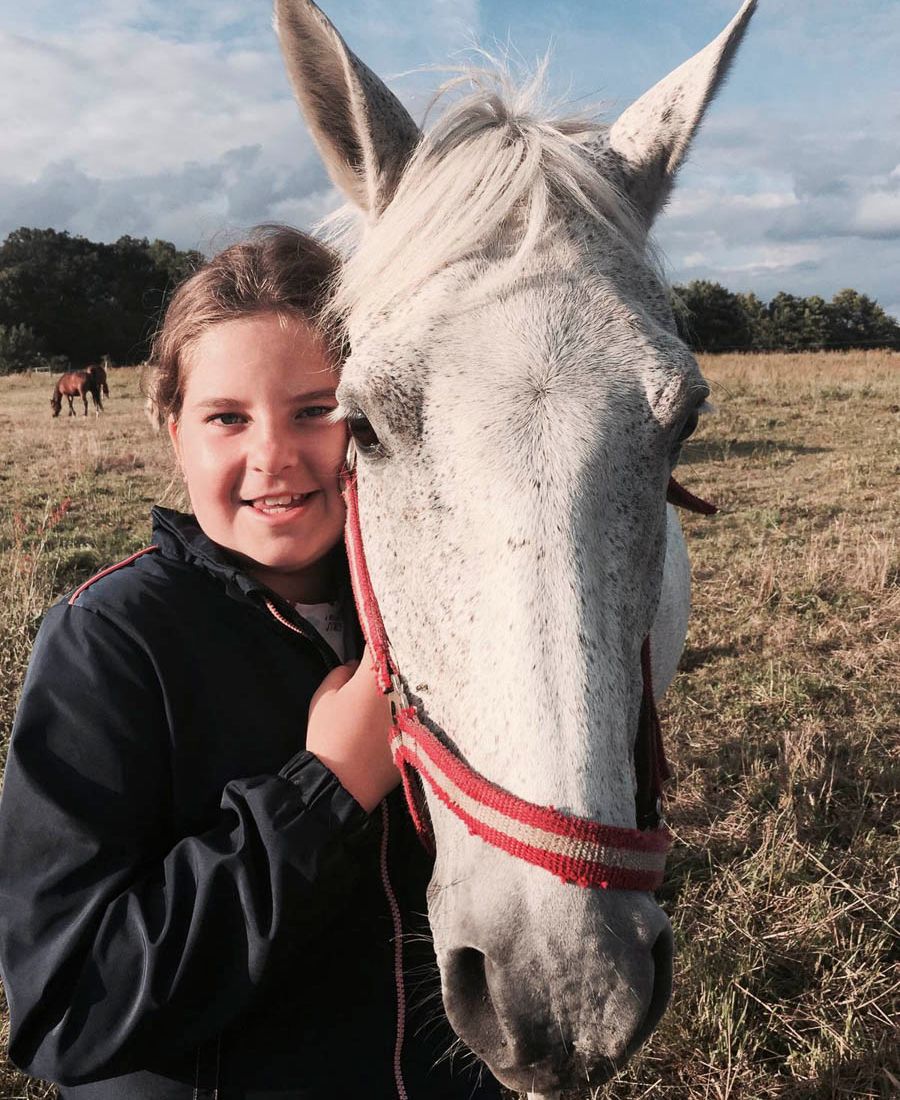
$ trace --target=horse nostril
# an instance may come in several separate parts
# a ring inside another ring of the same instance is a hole
[[[670,997],[672,980],[672,966],[674,947],[671,927],[667,920],[649,951],[653,968],[653,978],[646,1010],[642,1019],[627,1042],[624,1050],[617,1053],[616,1058],[627,1059],[644,1043],[654,1030],[664,1013]]]
[[[661,1018],[669,1001],[672,983],[672,969],[674,949],[672,929],[667,922],[654,943],[651,951],[654,967],[654,980],[652,994],[642,1029],[644,1038],[651,1033]]]
[[[491,965],[490,960],[478,949],[467,947],[451,950],[443,964],[443,984],[444,1000],[448,1018],[455,1031],[478,1056],[484,1057],[492,1053],[495,1057],[506,1044],[488,981]]]
[[[448,977],[455,993],[473,1011],[476,1006],[485,1004],[489,998],[485,967],[486,960],[484,954],[475,948],[468,947],[454,950],[448,960]]]

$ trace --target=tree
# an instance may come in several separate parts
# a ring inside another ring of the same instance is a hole
[[[0,375],[8,374],[33,369],[41,365],[43,360],[43,348],[31,329],[22,324],[6,326],[0,324]]]
[[[767,310],[773,344],[776,348],[788,350],[800,350],[804,345],[804,299],[795,296],[785,292],[779,292],[769,302]]]
[[[92,259],[90,242],[57,233],[53,230],[36,230],[24,228],[11,233],[0,248],[0,324],[11,326],[26,324],[41,335],[52,352],[66,350],[66,345],[72,342],[77,346],[81,342],[78,314],[91,280],[90,275]],[[60,329],[64,323],[70,330],[69,339],[63,341]]]
[[[827,346],[830,342],[830,335],[832,322],[830,308],[823,298],[817,294],[803,299],[803,314],[801,320],[801,332],[802,346],[809,348],[819,348]]]
[[[752,343],[753,332],[747,313],[738,296],[719,284],[704,280],[694,280],[685,287],[673,287],[676,318],[682,338],[696,351],[713,352],[749,348]]]
[[[156,239],[149,244],[145,241],[146,250],[157,270],[165,273],[168,279],[170,289],[178,285],[204,263],[204,257],[199,251],[191,250],[184,252],[177,250],[171,242]]]
[[[766,304],[753,292],[737,293],[736,297],[744,312],[750,327],[751,337],[750,345],[753,350],[770,350],[774,345],[773,335]]]
[[[829,339],[834,344],[847,347],[859,346],[863,347],[886,346],[900,347],[900,325],[890,317],[876,301],[848,287],[834,295],[829,309],[831,321]]]
[[[0,247],[0,325],[28,325],[51,354],[65,354],[78,366],[97,361],[106,353],[116,362],[132,362],[146,358],[150,336],[175,285],[203,259],[198,252],[179,252],[171,243],[123,236],[113,244],[97,243],[56,230],[22,228],[10,234]]]
[[[766,304],[753,292],[734,294],[719,284],[707,281],[693,281],[685,287],[673,287],[673,304],[680,335],[693,349],[711,352],[749,348],[756,350],[796,350],[833,347],[900,347],[900,325],[871,298],[852,289],[841,290],[829,304],[818,294],[803,298],[781,291]]]

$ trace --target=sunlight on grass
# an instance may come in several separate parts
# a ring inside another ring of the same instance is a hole
[[[607,1100],[670,1098],[674,1100],[859,1100],[899,1096],[897,923],[900,916],[896,798],[900,766],[897,707],[900,564],[898,529],[900,354],[885,352],[709,357],[702,360],[717,409],[686,448],[679,477],[691,490],[722,505],[716,518],[684,517],[694,569],[694,611],[681,671],[661,708],[674,772],[666,813],[677,836],[662,897],[676,934],[675,984],[671,1008],[648,1046],[599,1096]],[[180,499],[165,440],[150,432],[134,370],[112,373],[106,416],[50,420],[46,376],[0,378],[0,421],[7,444],[0,540],[0,576],[6,597],[0,617],[0,713],[5,738],[41,611],[55,598],[101,567],[147,544],[149,504]],[[46,1093],[0,1064],[0,1097],[43,1097]]]

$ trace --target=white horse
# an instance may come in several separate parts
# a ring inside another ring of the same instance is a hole
[[[720,37],[639,99],[609,128],[581,119],[550,120],[534,113],[528,95],[472,72],[475,87],[424,136],[392,93],[348,48],[334,27],[310,0],[276,0],[277,27],[293,88],[330,174],[366,222],[361,242],[344,269],[336,303],[346,316],[352,350],[337,395],[357,442],[360,517],[372,582],[407,689],[430,727],[478,772],[525,799],[622,828],[636,828],[634,742],[642,689],[640,646],[651,631],[655,694],[662,694],[674,673],[686,633],[690,570],[678,520],[664,500],[670,472],[709,392],[693,357],[678,338],[668,298],[646,240],[707,105],[720,85],[756,4],[748,0]],[[650,893],[579,888],[483,842],[426,789],[438,851],[428,906],[446,1011],[457,1033],[507,1087],[545,1096],[605,1081],[652,1032],[671,993],[672,932]]]

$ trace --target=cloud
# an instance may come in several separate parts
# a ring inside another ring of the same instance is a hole
[[[799,201],[793,191],[758,191],[751,193],[735,193],[724,189],[718,190],[692,188],[677,192],[667,211],[668,222],[673,225],[681,221],[687,221],[701,214],[705,219],[714,211],[716,216],[723,219],[732,219],[735,215],[744,216],[755,211],[774,211],[796,206]]]
[[[107,241],[123,234],[170,238],[182,247],[211,247],[257,222],[275,218],[306,226],[338,203],[290,94],[271,26],[269,2],[249,6],[245,0],[35,0],[6,8],[0,33],[0,99],[7,109],[0,137],[0,235],[21,224],[50,225]],[[896,242],[900,234],[900,95],[891,79],[900,42],[895,0],[821,0],[816,5],[770,0],[761,6],[727,85],[710,110],[658,233],[675,279],[704,277],[769,296],[778,290],[829,295],[847,284],[896,304],[900,273]],[[581,0],[560,0],[552,5],[526,0],[514,9],[489,0],[328,0],[327,11],[353,49],[398,92],[418,118],[439,74],[396,75],[419,66],[446,63],[472,40],[512,42],[527,59],[542,53],[554,38],[553,85],[591,102],[610,93],[626,103],[708,41],[732,15],[738,0],[700,0],[688,6],[662,0],[635,0],[629,5],[590,5]]]
[[[258,145],[230,149],[214,160],[188,162],[176,170],[103,179],[89,174],[70,159],[50,164],[35,181],[24,182],[0,176],[0,234],[23,225],[61,227],[96,240],[124,234],[174,240],[185,247],[208,249],[219,244],[220,234],[243,230],[262,220],[281,220],[308,226],[336,204],[336,197],[319,162],[311,159],[303,166],[291,169],[271,167]]]
[[[770,275],[782,276],[799,272],[811,272],[817,269],[823,257],[823,247],[814,245],[788,245],[779,247],[766,247],[753,249],[749,258],[742,262],[733,262],[722,266],[723,272],[730,275],[756,277]]]
[[[900,238],[900,179],[891,174],[866,177],[852,173],[833,180],[829,187],[804,195],[795,207],[780,214],[766,229],[766,235],[772,239],[793,240],[856,237],[872,240],[895,240]]]
[[[900,189],[893,191],[873,191],[863,196],[855,212],[854,225],[858,233],[862,236],[884,239],[900,239]]]
[[[0,101],[14,105],[0,136],[0,234],[23,224],[45,224],[110,240],[124,233],[170,236],[184,247],[215,233],[217,223],[227,227],[280,218],[311,222],[338,204],[291,94],[272,28],[270,10],[250,9],[239,0],[187,0],[179,6],[136,0],[39,0],[19,9],[0,32]],[[328,6],[342,30],[377,67],[410,68],[478,33],[479,0],[364,0]],[[416,103],[426,78],[407,80],[406,98]]]
[[[713,103],[709,123],[700,134],[670,205],[657,230],[675,279],[710,278],[738,289],[754,289],[765,298],[781,289],[796,293],[829,295],[850,284],[882,301],[895,301],[900,264],[895,255],[900,226],[900,174],[897,170],[898,125],[887,102],[862,113],[855,108],[823,118],[800,113],[796,107],[773,114],[764,107],[735,106],[718,114]]]

